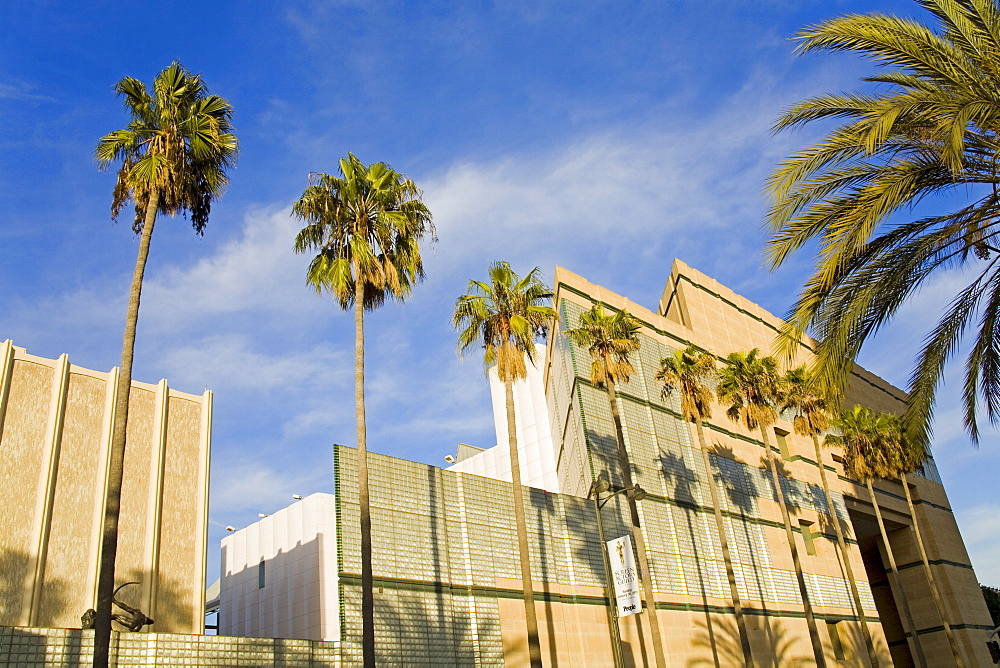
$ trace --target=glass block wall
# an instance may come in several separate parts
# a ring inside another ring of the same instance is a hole
[[[378,661],[411,665],[504,665],[499,604],[502,599],[522,600],[511,483],[369,453],[373,532],[373,561]],[[536,601],[591,606],[605,606],[605,597],[596,594],[604,585],[603,568],[592,503],[586,499],[526,487],[525,500],[533,579],[554,585],[590,587],[593,595],[538,592]],[[336,445],[334,458],[338,505],[342,650],[346,662],[360,658],[361,629],[359,519],[356,478],[356,450]],[[610,504],[604,509],[605,531],[609,538],[628,534],[625,519],[626,506]]]
[[[662,384],[654,378],[661,360],[675,349],[645,334],[640,335],[641,347],[632,360],[636,371],[629,381],[616,386],[625,441],[633,468],[633,480],[649,493],[639,506],[656,593],[729,599],[729,593],[703,460],[691,426],[681,419],[678,394],[662,396]],[[712,438],[714,433],[751,442],[764,449],[760,442],[732,432],[719,407],[714,421],[706,424],[706,439],[722,453],[710,455],[713,482],[717,488],[741,600],[797,606],[801,603],[794,571],[775,567],[769,545],[786,550],[782,524],[761,517],[758,500],[774,498],[773,479],[765,468],[753,466],[726,456],[724,444]],[[560,481],[567,492],[585,495],[593,478],[606,476],[616,488],[623,485],[608,393],[590,383],[590,354],[557,331],[553,342],[548,394],[553,437],[559,444]],[[812,604],[851,610],[849,585],[845,579],[806,573],[807,586]],[[786,501],[793,507],[828,514],[824,491],[817,485],[785,477],[781,481]],[[559,303],[560,330],[577,327],[585,306],[563,298]],[[850,526],[842,495],[832,492],[839,521]],[[876,609],[868,586],[860,587],[863,607],[872,612]],[[833,530],[827,520],[824,535],[833,541]],[[766,534],[780,532],[780,537],[769,542]],[[687,346],[687,342],[676,339],[676,348]]]

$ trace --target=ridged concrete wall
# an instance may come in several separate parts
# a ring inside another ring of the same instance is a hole
[[[82,612],[95,606],[101,529],[117,368],[103,374],[71,365],[66,355],[54,360],[33,356],[8,341],[0,343],[0,511],[5,527],[0,533],[0,625],[79,627]],[[122,599],[138,606],[156,621],[153,631],[201,633],[206,552],[206,523],[212,392],[199,396],[176,392],[163,381],[157,384],[132,383],[117,564],[117,582],[140,581],[122,592]]]

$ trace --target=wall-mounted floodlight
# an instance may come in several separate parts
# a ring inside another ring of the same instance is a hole
[[[236,531],[236,528],[232,526],[226,526],[225,528],[227,532],[232,532]]]
[[[450,463],[451,464],[455,463],[455,457],[452,455],[446,455],[444,458],[446,462]]]
[[[303,497],[300,495],[294,494],[293,493],[292,498],[296,500],[301,500]]]
[[[269,516],[268,514],[260,513],[259,512],[258,517],[263,518],[265,518]]]

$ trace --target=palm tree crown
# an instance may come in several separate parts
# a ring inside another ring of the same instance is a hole
[[[801,366],[788,371],[783,380],[784,391],[781,399],[782,409],[794,411],[793,426],[795,433],[804,436],[820,435],[828,429],[830,425],[829,414],[827,408],[827,400],[818,386],[813,375],[806,366]]]
[[[843,389],[860,348],[936,270],[969,266],[973,280],[957,294],[920,351],[910,381],[910,399],[903,421],[908,439],[927,444],[935,394],[945,362],[955,351],[976,313],[981,323],[967,360],[963,394],[965,426],[974,440],[978,439],[976,416],[978,396],[983,396],[991,422],[1000,421],[1000,338],[996,335],[1000,314],[1000,255],[994,238],[1000,230],[1000,172],[995,158],[1000,147],[1000,9],[990,0],[920,0],[937,21],[934,31],[916,21],[883,14],[848,15],[811,27],[799,35],[801,51],[825,50],[854,52],[872,59],[886,69],[864,80],[879,86],[872,92],[820,96],[805,100],[785,111],[774,126],[779,130],[828,119],[843,121],[819,143],[787,158],[770,178],[769,188],[775,202],[768,216],[773,229],[768,253],[775,268],[809,241],[818,241],[817,263],[788,319],[789,342],[809,328],[821,341],[817,351],[820,382],[830,389]],[[892,217],[932,195],[957,191],[967,195],[967,202],[948,211],[909,222]]]
[[[661,360],[660,368],[655,377],[664,383],[662,393],[664,398],[676,390],[680,391],[681,410],[683,418],[692,422],[711,417],[712,391],[706,383],[717,376],[715,358],[692,345],[682,351],[676,350],[669,356]]]
[[[434,236],[431,213],[420,199],[421,191],[412,181],[382,162],[365,165],[351,153],[339,162],[340,177],[321,173],[313,175],[313,181],[293,207],[294,214],[308,223],[297,235],[294,246],[296,252],[319,251],[309,266],[306,280],[318,290],[328,289],[345,310],[351,307],[356,297],[356,280],[361,282],[363,307],[367,310],[377,308],[389,296],[402,299],[410,293],[412,284],[423,277],[423,266],[418,244],[426,235]]]
[[[780,401],[782,390],[777,361],[771,356],[761,357],[759,349],[755,348],[747,353],[733,352],[725,359],[726,364],[719,370],[719,380],[716,390],[719,400],[729,405],[727,416],[730,420],[741,423],[749,430],[772,424],[777,420],[776,404]]]
[[[132,119],[127,127],[108,134],[101,139],[95,151],[96,160],[103,169],[115,161],[121,161],[112,204],[112,214],[116,219],[126,202],[133,200],[135,207],[134,231],[141,231],[149,203],[155,196],[157,212],[173,215],[183,211],[190,211],[193,228],[201,235],[208,220],[212,200],[220,195],[228,181],[226,170],[234,165],[238,145],[231,123],[232,107],[224,98],[209,94],[200,76],[192,74],[175,61],[156,76],[151,94],[143,82],[126,76],[115,87]]]
[[[627,382],[635,370],[628,357],[640,348],[638,334],[641,326],[636,318],[623,309],[611,314],[605,312],[602,305],[597,304],[580,316],[578,328],[565,330],[565,334],[576,344],[582,347],[587,347],[592,357],[591,381],[600,387],[610,380],[614,383]]]
[[[834,422],[834,426],[840,431],[840,435],[832,434],[826,437],[827,444],[843,445],[844,470],[847,475],[863,482],[880,478],[894,478],[898,473],[901,462],[899,455],[900,432],[898,418],[886,413],[877,413],[866,407],[856,405],[852,408],[843,412]]]
[[[501,383],[526,378],[526,359],[535,362],[535,340],[544,337],[557,315],[553,308],[547,304],[554,294],[539,279],[540,270],[536,267],[523,277],[519,277],[506,262],[500,261],[490,265],[489,282],[469,281],[468,294],[458,297],[452,323],[459,329],[459,348],[463,352],[475,343],[481,343],[485,349],[484,360],[487,369],[495,365]]]

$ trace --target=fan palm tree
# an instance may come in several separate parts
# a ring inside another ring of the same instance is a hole
[[[707,478],[719,538],[727,575],[745,666],[752,668],[753,662],[750,642],[731,558],[729,544],[724,525],[703,426],[703,420],[711,417],[712,389],[706,384],[715,378],[717,373],[715,359],[712,355],[693,346],[681,351],[676,349],[672,355],[662,359],[655,378],[665,383],[661,394],[665,397],[679,390],[682,418],[695,424]]]
[[[778,469],[771,446],[767,429],[777,421],[778,415],[776,407],[780,402],[783,394],[783,385],[776,360],[772,357],[760,357],[759,350],[755,348],[747,353],[734,352],[727,356],[725,366],[720,370],[717,394],[720,401],[729,405],[727,416],[731,421],[741,423],[748,431],[759,430],[764,446],[767,461],[773,480],[776,501],[780,509],[797,579],[816,663],[822,667],[826,665],[825,657],[810,601]]]
[[[952,627],[947,619],[941,595],[931,568],[922,536],[918,519],[906,475],[917,471],[923,464],[927,457],[927,450],[921,445],[912,443],[904,437],[899,419],[893,416],[898,434],[897,442],[899,450],[897,474],[904,490],[911,519],[911,528],[920,554],[924,572],[929,585],[936,610],[941,619],[953,658],[958,666],[964,665]]]
[[[537,266],[522,278],[515,273],[507,262],[500,261],[490,266],[488,282],[470,281],[467,294],[458,297],[453,318],[453,325],[459,329],[459,349],[464,351],[475,344],[481,344],[485,351],[484,360],[487,370],[495,367],[499,380],[504,384],[505,390],[509,453],[511,464],[512,486],[527,629],[530,662],[533,667],[542,665],[530,561],[519,459],[513,387],[516,381],[527,377],[526,360],[534,364],[536,339],[544,339],[557,314],[548,303],[552,297],[552,291],[541,282]]]
[[[852,409],[842,412],[832,425],[840,431],[840,435],[828,434],[825,440],[828,445],[841,445],[843,449],[844,469],[846,475],[862,482],[867,486],[889,563],[894,593],[898,593],[912,649],[919,667],[927,665],[908,601],[900,580],[894,554],[888,536],[873,485],[873,479],[892,476],[898,465],[894,444],[898,437],[898,422],[894,423],[893,416],[882,413],[876,413],[866,407],[855,405]]]
[[[605,312],[601,304],[595,304],[592,308],[580,315],[578,328],[565,330],[565,334],[578,346],[587,348],[592,358],[590,380],[597,387],[606,387],[616,434],[620,467],[626,487],[633,486],[631,462],[626,448],[616,392],[616,382],[627,382],[635,370],[630,361],[630,355],[640,349],[638,334],[640,327],[639,322],[624,309],[611,314]],[[665,665],[665,658],[656,613],[655,600],[646,550],[635,499],[629,496],[628,500],[633,528],[633,534],[640,563],[640,574],[657,667]]]
[[[192,74],[176,61],[156,75],[151,92],[143,82],[127,77],[116,83],[116,92],[123,100],[130,119],[128,125],[101,138],[94,154],[101,169],[120,161],[111,209],[114,220],[129,201],[134,205],[133,231],[139,235],[138,253],[129,295],[120,369],[116,389],[109,468],[103,524],[96,621],[94,666],[106,666],[108,661],[120,505],[135,338],[143,278],[157,214],[189,213],[193,228],[200,236],[207,224],[212,200],[220,196],[227,182],[226,170],[234,165],[239,145],[231,127],[232,107],[224,98],[210,94],[200,75]]]
[[[799,36],[799,52],[824,50],[855,53],[873,59],[883,70],[863,80],[876,85],[871,91],[817,96],[792,106],[776,121],[776,131],[833,119],[842,122],[815,145],[790,156],[777,168],[768,185],[774,203],[768,217],[773,230],[767,252],[774,268],[813,239],[819,244],[816,268],[791,311],[785,341],[788,346],[808,328],[817,336],[819,381],[827,388],[843,388],[860,347],[938,270],[967,267],[972,280],[955,297],[925,341],[910,378],[909,399],[903,422],[909,441],[927,445],[935,394],[946,361],[955,353],[974,317],[980,322],[966,361],[963,393],[964,423],[973,441],[978,441],[977,401],[983,397],[991,423],[1000,421],[1000,336],[1000,247],[995,238],[1000,231],[1000,138],[1000,7],[992,0],[922,0],[918,3],[933,14],[933,26],[887,14],[847,15],[806,29]],[[913,220],[905,214],[921,201],[931,201],[941,213]],[[957,204],[928,196],[957,193]]]
[[[953,630],[947,619],[940,593],[931,569],[920,529],[919,523],[906,475],[917,471],[927,458],[926,449],[921,445],[908,441],[903,433],[901,422],[897,416],[890,414],[875,414],[874,419],[878,425],[878,432],[881,438],[881,453],[879,458],[878,477],[888,478],[897,477],[903,486],[911,519],[910,527],[917,545],[934,604],[940,618],[956,665],[960,666],[964,665]]]
[[[364,665],[368,668],[375,666],[375,648],[371,524],[368,477],[364,374],[364,312],[378,307],[389,297],[401,300],[408,296],[414,283],[423,278],[423,266],[418,242],[434,233],[431,213],[421,200],[421,192],[413,182],[381,161],[366,165],[351,153],[339,161],[340,175],[315,174],[302,196],[293,206],[293,213],[308,224],[295,237],[294,248],[297,253],[317,252],[307,271],[307,282],[318,292],[329,291],[343,310],[353,309],[355,325],[355,390],[358,481],[361,528],[362,602],[362,641]]]
[[[844,535],[835,507],[829,484],[819,436],[829,429],[830,421],[827,406],[827,400],[817,388],[813,375],[804,365],[786,372],[784,383],[784,391],[781,402],[783,410],[790,410],[794,413],[793,426],[795,433],[812,439],[828,513],[836,535],[838,545],[848,581],[855,610],[861,625],[862,633],[872,666],[879,666],[878,658],[866,619]]]

